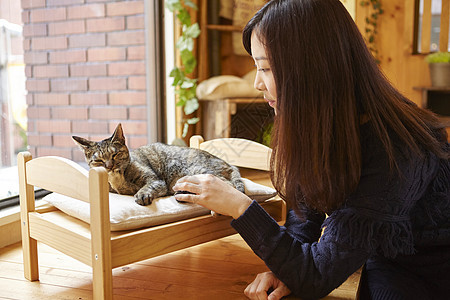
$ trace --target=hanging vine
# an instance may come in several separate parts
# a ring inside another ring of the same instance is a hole
[[[165,3],[167,8],[174,13],[181,24],[182,27],[181,34],[176,43],[176,48],[180,51],[181,65],[173,68],[170,73],[169,76],[173,78],[172,86],[175,86],[175,92],[178,97],[176,105],[182,107],[186,117],[196,111],[199,107],[198,99],[196,98],[197,80],[189,77],[187,75],[193,72],[197,64],[197,61],[193,52],[194,46],[194,39],[198,37],[200,33],[200,29],[198,23],[192,24],[190,15],[187,7],[197,10],[197,6],[191,0],[166,0]],[[187,134],[189,125],[196,124],[200,119],[195,117],[193,118],[183,119],[183,131],[182,135],[184,138]]]
[[[379,54],[376,44],[376,37],[378,33],[377,29],[379,17],[381,15],[384,13],[382,6],[381,0],[361,0],[359,4],[363,7],[371,7],[371,11],[369,15],[365,20],[366,25],[365,28],[365,35],[368,47],[375,59],[378,65],[379,63],[380,65]]]

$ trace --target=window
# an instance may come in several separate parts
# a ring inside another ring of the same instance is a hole
[[[25,77],[25,68],[23,56],[22,39],[22,26],[8,21],[4,19],[0,19],[0,199],[9,199],[18,195],[17,171],[15,166],[17,153],[27,148],[27,139],[26,135],[27,125]]]
[[[450,50],[449,35],[449,24],[450,4],[450,0],[416,0],[415,11],[415,32],[414,53],[425,53],[440,51],[445,52]]]

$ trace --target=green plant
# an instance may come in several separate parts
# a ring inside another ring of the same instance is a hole
[[[428,63],[450,63],[450,52],[435,52],[430,54],[429,54],[425,57],[425,61]]]
[[[378,33],[377,28],[379,16],[385,12],[382,7],[381,0],[363,0],[359,2],[362,7],[371,7],[372,9],[369,15],[365,20],[366,25],[365,28],[365,35],[368,45],[369,49],[374,57],[377,63],[380,63],[378,50],[376,46],[376,37]]]
[[[198,99],[196,97],[197,79],[188,77],[187,75],[193,72],[197,64],[197,61],[193,52],[194,46],[194,39],[198,37],[200,33],[200,29],[198,23],[192,24],[190,15],[187,7],[197,10],[197,6],[191,0],[166,0],[165,3],[167,8],[176,15],[182,26],[181,34],[177,41],[176,46],[180,53],[181,61],[181,65],[172,69],[169,76],[173,78],[172,86],[175,86],[175,92],[178,97],[176,105],[182,107],[186,116],[190,115],[196,111],[199,107]],[[200,119],[195,117],[193,118],[183,119],[183,138],[187,135],[189,125],[196,124]]]
[[[271,146],[271,135],[274,123],[272,122],[270,122],[262,128],[262,135],[260,143],[269,147]]]

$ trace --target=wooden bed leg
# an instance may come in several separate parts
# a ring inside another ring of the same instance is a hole
[[[99,261],[93,265],[93,299],[104,300],[108,300],[113,298],[112,277],[112,269],[107,267],[108,263],[104,261]]]
[[[37,249],[37,241],[30,237],[28,213],[35,211],[35,204],[34,187],[27,184],[26,177],[26,163],[32,159],[31,154],[27,152],[18,154],[18,168],[20,187],[19,196],[20,194],[20,208],[21,224],[22,246],[23,253],[24,273],[25,278],[31,281],[39,280],[38,256]]]
[[[109,188],[106,170],[94,168],[89,171],[90,208],[91,206],[90,214],[91,218],[90,222],[91,232],[93,283],[93,293],[94,299],[112,299],[113,295],[112,278],[111,236],[110,231],[109,196]]]

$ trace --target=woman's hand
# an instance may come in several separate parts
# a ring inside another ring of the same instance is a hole
[[[224,215],[231,216],[236,220],[249,207],[252,202],[250,198],[233,187],[224,181],[213,175],[207,174],[199,174],[201,175],[186,176],[178,180],[173,189],[175,191],[186,191],[194,194],[176,194],[175,197],[178,201],[182,201],[199,204],[219,214]]]
[[[285,296],[289,295],[292,292],[271,272],[265,272],[257,275],[255,279],[252,283],[248,285],[244,292],[246,296],[250,299],[265,300],[276,300],[280,299]],[[269,294],[269,296],[267,292],[272,289],[274,290]]]

